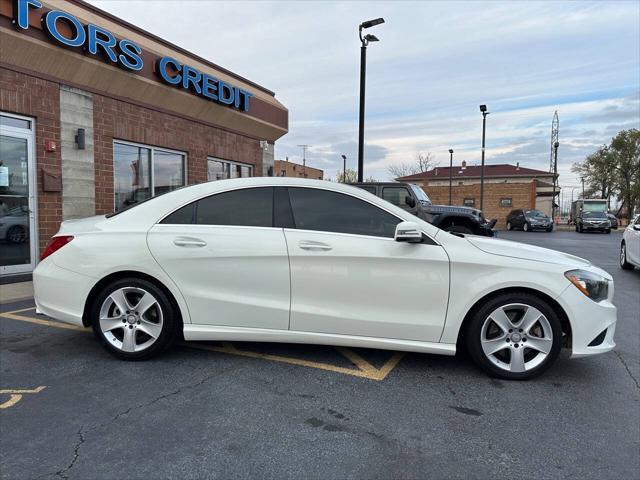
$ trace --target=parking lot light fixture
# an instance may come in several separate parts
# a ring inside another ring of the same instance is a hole
[[[360,74],[360,88],[359,111],[359,128],[358,151],[358,173],[357,178],[358,182],[363,182],[364,147],[364,125],[365,103],[365,89],[366,67],[366,51],[367,47],[370,42],[378,42],[379,40],[375,35],[369,34],[363,36],[362,31],[385,22],[383,18],[378,18],[362,22],[359,26],[359,36],[361,43]]]
[[[452,172],[453,156],[454,150],[449,148],[450,158],[449,181],[449,205],[452,205]]]
[[[484,182],[484,176],[485,154],[485,145],[486,123],[486,117],[489,113],[485,104],[479,105],[479,109],[483,116],[482,143],[481,162],[481,172],[480,195],[480,210],[483,210],[483,204]]]

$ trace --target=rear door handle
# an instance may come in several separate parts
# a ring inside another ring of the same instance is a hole
[[[173,242],[176,246],[185,247],[203,247],[207,245],[207,243],[201,239],[190,237],[177,237]]]
[[[329,245],[324,243],[311,241],[301,241],[298,245],[301,249],[309,251],[329,251],[333,248]]]

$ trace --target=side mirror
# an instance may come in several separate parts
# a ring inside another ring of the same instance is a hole
[[[400,222],[396,227],[394,238],[394,240],[398,242],[417,243],[421,243],[422,241],[423,235],[417,224],[413,222],[408,222]]]
[[[405,204],[409,206],[410,208],[414,208],[416,206],[416,202],[414,198],[410,196],[406,196],[405,199]]]

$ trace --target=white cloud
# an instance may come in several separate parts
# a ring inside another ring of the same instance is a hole
[[[413,159],[417,151],[430,151],[446,164],[449,148],[454,148],[456,161],[480,162],[481,126],[480,103],[488,104],[487,163],[514,162],[533,168],[549,169],[550,123],[555,109],[560,115],[559,169],[562,183],[576,185],[578,180],[570,171],[570,165],[607,141],[621,128],[640,127],[640,23],[640,4],[634,2],[285,2],[135,1],[91,0],[96,5],[204,57],[270,88],[290,110],[290,132],[276,144],[276,156],[300,161],[302,143],[314,145],[307,153],[308,164],[324,168],[331,177],[342,167],[341,153],[347,154],[349,165],[355,166],[357,147],[359,48],[357,26],[362,20],[383,16],[387,23],[374,29],[381,42],[371,45],[368,54],[366,142],[366,174],[385,180],[387,165]]]

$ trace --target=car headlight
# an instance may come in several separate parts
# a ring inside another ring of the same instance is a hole
[[[594,301],[598,302],[607,298],[608,296],[608,280],[602,276],[592,272],[578,269],[565,272],[565,277],[577,288],[588,297]]]

